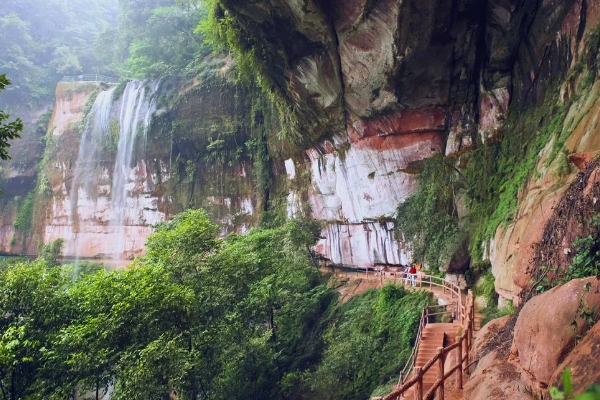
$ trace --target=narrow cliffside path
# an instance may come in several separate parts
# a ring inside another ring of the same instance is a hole
[[[377,288],[388,282],[398,283],[410,290],[428,290],[435,296],[441,305],[450,305],[457,302],[448,289],[435,286],[419,277],[414,288],[401,276],[382,273],[335,271],[334,279],[343,301],[347,301],[353,297],[371,288]],[[462,323],[457,322],[432,322],[425,325],[422,332],[414,367],[422,368],[434,358],[438,349],[450,345],[463,329]],[[464,400],[463,392],[456,383],[456,379],[451,378],[445,381],[444,396],[445,400]],[[438,368],[431,368],[423,375],[423,394],[427,393],[435,383],[438,378]],[[417,399],[414,386],[403,394],[402,399]],[[482,315],[476,312],[474,320],[474,331],[479,331]],[[445,363],[446,369],[452,368],[458,361],[453,357],[448,357]],[[461,293],[461,303],[466,305],[466,295]],[[454,315],[458,314],[455,307]]]
[[[422,335],[415,364],[415,367],[423,367],[435,356],[438,348],[443,347],[447,344],[445,339],[455,337],[459,332],[461,325],[457,323],[430,323],[426,325]],[[437,369],[432,368],[424,374],[423,383],[423,393],[427,393],[437,380]],[[416,399],[414,386],[405,393],[405,399]],[[457,399],[462,399],[462,391],[456,390],[458,397],[454,397]]]
[[[342,302],[345,302],[369,289],[378,288],[389,282],[400,284],[407,289],[413,290],[413,287],[402,277],[391,274],[383,275],[379,273],[369,272],[368,273],[362,272],[334,271],[332,277],[335,282],[334,286],[340,294]],[[420,277],[417,280],[417,285],[414,290],[429,290],[440,302],[440,304],[449,304],[453,302],[448,292],[439,287],[422,283]],[[462,301],[464,305],[466,300],[466,295],[462,294]],[[323,272],[331,273],[330,269],[322,269]]]

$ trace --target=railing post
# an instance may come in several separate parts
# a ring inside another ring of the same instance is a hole
[[[421,371],[421,367],[415,367],[414,372],[417,377],[417,380],[415,384],[415,400],[423,400],[423,377]]]
[[[467,326],[467,331],[465,337],[465,354],[466,364],[465,369],[468,365],[470,361],[469,358],[469,352],[471,345],[470,335],[470,331]]]
[[[438,388],[438,400],[444,400],[444,366],[445,358],[444,351],[443,347],[438,347],[437,349],[438,365],[438,377],[441,381],[441,382]]]
[[[462,352],[463,340],[462,336],[458,335],[456,339],[459,344],[459,345],[456,349],[456,353],[457,361],[456,365],[458,366],[457,387],[460,390],[464,389],[463,388],[463,373]]]

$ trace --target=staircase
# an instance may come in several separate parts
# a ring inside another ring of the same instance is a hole
[[[469,359],[468,353],[472,343],[475,324],[475,317],[473,297],[472,291],[468,291],[466,298],[454,284],[445,282],[441,286],[434,281],[435,277],[424,275],[418,284],[417,289],[427,289],[431,291],[448,306],[441,312],[434,306],[426,307],[423,311],[420,322],[417,344],[408,362],[400,374],[399,384],[393,392],[383,397],[371,399],[394,400],[408,399],[413,400],[431,399],[463,400],[462,388]],[[431,322],[431,317],[444,320],[444,316],[454,316],[454,323]],[[477,327],[478,329],[480,316],[478,315]],[[435,392],[428,393],[435,388]]]
[[[446,335],[452,338],[456,336],[461,326],[460,324],[454,323],[431,323],[426,325],[423,331],[415,365],[415,367],[422,367],[437,354],[437,349],[445,346],[444,339]],[[423,382],[423,393],[425,394],[433,385],[437,379],[437,368],[432,368],[424,375]],[[415,387],[413,386],[404,394],[404,398],[408,400],[415,398]]]

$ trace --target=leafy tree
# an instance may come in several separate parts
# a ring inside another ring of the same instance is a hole
[[[73,303],[78,305],[77,317],[69,326],[61,331],[53,360],[56,364],[65,363],[68,367],[68,381],[57,393],[68,393],[77,388],[84,391],[90,390],[98,396],[111,384],[116,386],[114,398],[119,399],[142,398],[165,398],[173,387],[179,386],[179,381],[189,366],[186,357],[188,353],[187,343],[182,338],[190,323],[189,314],[190,305],[194,295],[190,290],[173,282],[166,270],[161,265],[139,266],[123,271],[100,272],[83,278],[75,282],[69,292]]]
[[[431,298],[430,292],[408,292],[399,286],[388,284],[378,291],[368,291],[362,296],[354,298],[342,308],[338,318],[331,324],[331,328],[325,337],[328,345],[320,365],[309,381],[315,391],[329,399],[367,398],[378,384],[383,384],[395,378],[404,365],[410,354],[418,328],[422,308],[427,305]]]
[[[58,260],[61,254],[64,243],[64,239],[60,238],[53,241],[46,245],[43,245],[40,252],[40,257],[48,266],[53,267],[59,265]]]
[[[6,399],[62,399],[83,396],[99,399],[111,387],[113,399],[165,399],[176,392],[179,399],[274,398],[300,398],[299,393],[313,393],[315,398],[325,398],[331,389],[333,398],[364,398],[372,388],[398,372],[414,338],[418,317],[427,297],[423,294],[408,294],[399,287],[389,286],[378,292],[372,291],[342,306],[336,300],[335,292],[323,285],[307,250],[318,234],[318,229],[307,229],[306,223],[293,221],[279,227],[256,229],[245,235],[230,235],[224,239],[217,239],[217,229],[203,210],[189,210],[158,226],[148,240],[148,254],[125,270],[88,272],[74,277],[69,267],[53,267],[41,258],[34,263],[20,262],[0,270],[0,394]],[[60,241],[47,248],[47,259],[54,264]],[[331,382],[331,388],[317,382]]]
[[[439,265],[441,256],[446,256],[456,249],[452,247],[459,233],[458,214],[455,202],[456,194],[462,186],[461,176],[451,163],[455,162],[440,155],[436,155],[424,162],[423,170],[418,177],[420,184],[415,193],[397,207],[396,218],[396,232],[404,241],[412,243],[413,259],[424,262],[437,269]]]
[[[3,44],[4,51],[0,60],[0,70],[12,79],[13,85],[2,97],[2,104],[27,104],[31,105],[49,100],[53,97],[55,84],[63,74],[96,73],[110,73],[94,53],[94,44],[98,35],[116,23],[117,0],[74,0],[66,2],[59,0],[5,0],[0,11],[0,40]]]
[[[0,273],[0,390],[4,399],[43,398],[45,393],[58,381],[47,381],[48,373],[44,361],[52,346],[53,341],[60,330],[67,322],[72,304],[67,300],[66,291],[67,278],[59,268],[48,268],[42,260],[31,263],[20,262],[11,266]],[[60,369],[54,372],[59,375],[65,369]]]
[[[155,0],[148,1],[132,0],[121,0],[119,6],[118,29],[108,27],[97,36],[95,48],[97,59],[110,69],[125,77],[148,78],[159,78],[169,76],[193,76],[203,67],[202,59],[212,53],[212,48],[204,43],[203,35],[194,31],[199,20],[206,17],[204,1],[193,1]]]
[[[9,141],[20,137],[18,133],[22,131],[23,127],[22,121],[18,118],[12,122],[6,122],[9,118],[8,114],[0,110],[0,159],[5,160],[10,159],[8,152],[10,145]],[[0,91],[4,90],[10,82],[4,74],[0,76]]]
[[[148,238],[146,244],[147,254],[146,259],[151,263],[159,263],[166,266],[182,279],[184,275],[198,270],[200,263],[210,252],[218,247],[218,242],[216,238],[217,226],[212,223],[204,210],[188,210],[175,216],[173,220],[156,225],[154,234]]]

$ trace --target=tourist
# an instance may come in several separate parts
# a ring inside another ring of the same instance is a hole
[[[411,284],[414,288],[416,286],[416,282],[417,272],[416,268],[414,264],[411,264],[410,268],[409,269],[409,274],[411,282]]]

